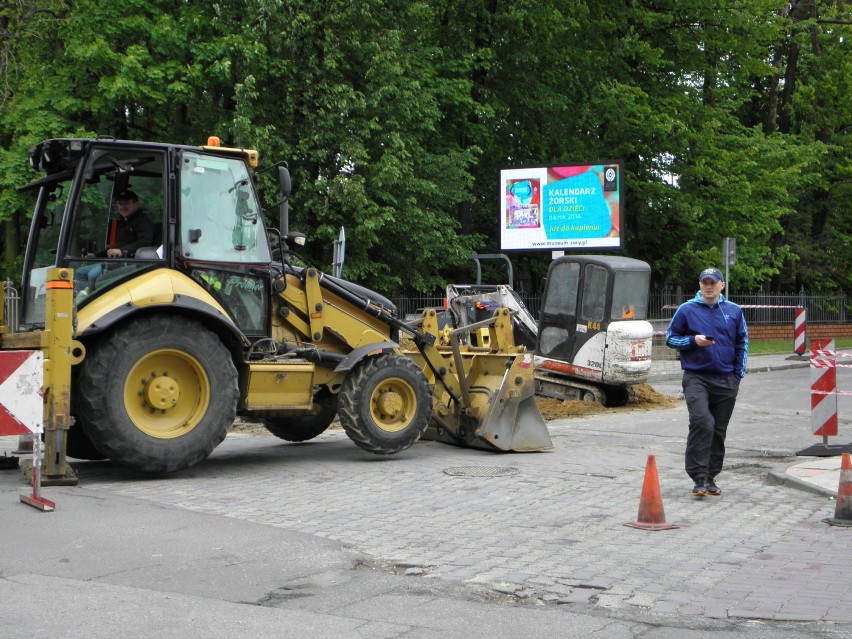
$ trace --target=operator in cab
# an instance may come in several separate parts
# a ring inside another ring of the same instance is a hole
[[[144,246],[152,246],[154,238],[154,225],[141,208],[137,194],[131,190],[124,190],[115,197],[120,218],[115,229],[114,240],[105,250],[98,252],[95,256],[113,258],[132,257],[137,249]],[[75,274],[75,278],[82,293],[87,294],[94,290],[96,281],[103,273],[104,263],[95,263],[78,268]]]

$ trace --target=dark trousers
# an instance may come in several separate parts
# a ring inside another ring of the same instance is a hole
[[[689,415],[689,431],[687,439],[685,457],[685,471],[695,482],[700,478],[713,478],[722,470],[725,452],[725,442],[727,427],[735,406],[739,385],[735,375],[723,376],[708,376],[684,370],[682,385]]]

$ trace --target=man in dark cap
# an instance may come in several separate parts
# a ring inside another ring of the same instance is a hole
[[[107,257],[125,257],[132,256],[138,248],[152,245],[154,236],[154,227],[151,221],[140,208],[138,197],[132,190],[125,190],[115,197],[121,218],[118,222],[114,243],[108,247],[106,253]]]
[[[152,246],[154,238],[154,225],[140,207],[138,196],[131,190],[125,190],[114,197],[120,216],[115,231],[113,242],[107,246],[106,250],[99,252],[96,256],[104,256],[112,258],[132,257],[137,249],[144,246]],[[97,279],[103,272],[103,263],[84,265],[76,270],[75,277],[83,295],[90,293],[94,288]]]
[[[666,334],[666,343],[671,348],[679,350],[683,375],[682,386],[689,414],[689,431],[686,444],[685,470],[695,483],[692,494],[699,497],[722,494],[714,480],[723,467],[727,426],[734,409],[740,382],[746,373],[748,346],[748,332],[742,309],[721,295],[726,283],[722,274],[717,268],[707,268],[699,274],[700,289],[694,298],[679,307],[672,318]]]

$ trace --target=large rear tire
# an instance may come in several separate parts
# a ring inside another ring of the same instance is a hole
[[[394,454],[414,444],[427,427],[432,414],[432,391],[423,373],[411,359],[394,353],[385,353],[362,361],[347,377],[342,385],[338,399],[339,418],[346,433],[359,447],[376,454]]]
[[[299,414],[290,414],[262,413],[260,421],[270,433],[283,440],[293,442],[301,442],[310,440],[320,435],[331,425],[337,414],[337,397],[329,391],[324,389],[317,393],[314,397],[314,409],[311,413]]]
[[[193,321],[177,316],[152,316],[134,320],[101,337],[99,341],[89,346],[89,354],[82,364],[77,395],[79,414],[85,433],[97,449],[115,462],[142,472],[155,473],[171,472],[188,467],[205,459],[224,438],[235,418],[239,392],[237,373],[229,352],[215,334]]]

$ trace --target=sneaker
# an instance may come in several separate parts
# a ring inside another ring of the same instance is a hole
[[[705,486],[707,495],[717,496],[721,495],[721,491],[715,483],[713,479],[708,479]]]
[[[692,496],[700,497],[708,495],[708,489],[707,480],[703,478],[699,478],[696,482],[692,492]]]

